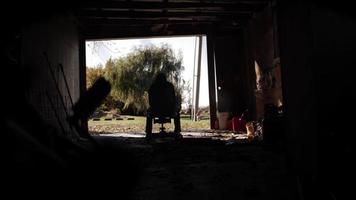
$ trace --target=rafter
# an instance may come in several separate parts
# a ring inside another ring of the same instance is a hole
[[[109,11],[99,10],[97,11],[82,11],[78,13],[79,18],[80,17],[91,17],[114,18],[161,18],[184,17],[188,17],[192,18],[197,17],[218,17],[248,19],[252,16],[252,12],[240,13],[232,13],[210,12],[151,12],[129,11]]]
[[[213,3],[211,2],[135,2],[131,1],[127,2],[109,1],[94,1],[86,3],[81,6],[84,9],[95,9],[99,8],[104,9],[119,9],[121,10],[126,9],[164,9],[168,10],[172,9],[179,10],[193,10],[197,9],[206,10],[216,10],[239,11],[255,11],[265,6],[268,0],[262,0],[240,1],[235,1],[225,2],[217,1]]]

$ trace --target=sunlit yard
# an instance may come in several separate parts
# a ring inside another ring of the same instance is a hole
[[[89,130],[92,134],[105,133],[141,133],[145,131],[146,117],[142,116],[121,116],[119,119],[115,118],[109,118],[112,120],[105,120],[105,116],[98,121],[93,121],[93,119],[88,121]],[[201,120],[195,122],[190,119],[189,116],[181,116],[181,124],[182,132],[188,132],[202,130],[206,130],[210,128],[210,118],[205,118]],[[163,124],[167,131],[173,131],[174,127],[173,118],[170,123]],[[158,132],[159,130],[160,124],[153,124],[153,132]]]

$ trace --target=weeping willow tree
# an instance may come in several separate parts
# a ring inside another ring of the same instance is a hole
[[[111,59],[106,63],[105,70],[105,77],[112,83],[112,90],[111,95],[117,99],[124,103],[124,109],[130,108],[134,110],[135,114],[144,113],[148,107],[148,90],[150,86],[157,74],[157,73],[162,72],[166,74],[168,79],[176,86],[176,90],[179,96],[181,92],[181,73],[184,68],[182,65],[182,58],[181,54],[175,55],[171,47],[166,44],[159,46],[152,45],[138,48],[136,48],[126,56],[118,59]]]

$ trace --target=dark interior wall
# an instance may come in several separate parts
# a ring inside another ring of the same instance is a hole
[[[22,64],[28,73],[29,81],[29,87],[27,97],[29,101],[45,120],[58,127],[58,122],[56,119],[53,108],[45,93],[48,92],[56,110],[66,129],[67,129],[65,117],[64,107],[61,101],[62,96],[67,110],[70,110],[71,106],[69,95],[66,88],[64,79],[59,67],[59,63],[63,65],[65,75],[70,89],[70,93],[74,102],[79,98],[79,44],[77,27],[76,22],[71,16],[65,15],[58,15],[31,23],[23,27],[22,32],[22,44],[21,49]],[[48,58],[60,91],[58,92],[49,69],[44,53],[48,55]]]
[[[356,63],[354,53],[356,49],[356,21],[354,16],[348,12],[347,4],[327,5],[298,2],[293,3],[281,1],[277,3],[281,61],[283,80],[283,91],[285,103],[286,125],[288,136],[288,144],[290,163],[296,173],[304,176],[317,177],[322,189],[331,193],[338,199],[350,199],[349,195],[354,195],[351,188],[347,183],[353,180],[355,164],[350,160],[354,155],[354,133],[352,125],[354,117],[352,115],[355,109],[355,86],[354,77],[350,70]]]
[[[248,68],[250,72],[249,77],[251,80],[252,91],[256,89],[256,78],[255,63],[257,63],[261,70],[273,67],[273,61],[275,57],[276,53],[275,54],[274,35],[275,36],[273,19],[271,5],[268,5],[263,11],[255,14],[246,29],[247,36],[248,58]],[[253,102],[256,102],[256,109],[250,111],[255,115],[253,119],[258,119],[263,118],[264,112],[264,104],[266,103],[262,97],[263,97],[262,93],[253,92],[254,96]]]
[[[270,5],[265,8],[263,12],[257,13],[250,22],[248,28],[251,35],[250,46],[251,44],[253,55],[253,59],[258,63],[260,67],[265,68],[263,69],[272,67],[273,63],[274,55],[274,45],[273,36],[274,38],[273,22],[271,6]]]
[[[356,96],[355,86],[356,86],[354,73],[350,71],[356,66],[356,17],[351,13],[347,12],[347,6],[341,7],[324,6],[316,4],[311,4],[311,11],[310,15],[311,19],[313,48],[311,61],[315,80],[318,120],[318,131],[320,167],[322,182],[329,184],[328,186],[335,188],[335,192],[340,199],[350,195],[351,187],[345,186],[340,187],[340,182],[345,182],[353,181],[352,175],[354,175],[355,164],[350,158],[354,157],[355,147],[354,143],[355,135],[353,130]]]
[[[234,36],[226,37],[217,37],[215,50],[216,52],[217,78],[217,86],[222,88],[218,92],[218,110],[231,112],[235,115],[240,115],[247,107],[249,110],[249,117],[252,119],[256,119],[255,108],[256,110],[256,99],[254,95],[254,89],[256,89],[256,76],[254,66],[254,60],[258,63],[262,69],[271,68],[275,57],[273,21],[271,6],[269,5],[261,12],[257,13],[249,23],[247,27],[242,30],[237,32]]]
[[[235,116],[241,115],[243,111],[250,108],[253,104],[251,101],[252,92],[248,76],[245,40],[245,30],[241,30],[230,36],[216,36],[215,41],[215,50],[216,72],[218,91],[217,89],[218,103],[217,108],[219,112],[231,112]]]
[[[235,81],[238,65],[239,66],[239,51],[239,40],[235,37],[231,36],[229,37],[216,37],[215,46],[216,69],[217,85],[218,91],[217,89],[218,103],[217,108],[219,112],[231,112],[233,105],[235,93],[234,88],[236,79]]]
[[[278,24],[281,62],[283,92],[284,101],[287,139],[287,143],[290,166],[293,171],[298,174],[316,174],[317,152],[317,135],[316,112],[315,81],[313,75],[313,67],[311,61],[311,42],[310,11],[308,7],[301,2],[287,3],[282,1],[278,3]]]

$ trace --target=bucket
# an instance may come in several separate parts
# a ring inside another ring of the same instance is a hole
[[[217,129],[215,130],[219,129],[219,123],[217,118],[214,123],[214,129]]]
[[[228,120],[227,123],[227,130],[232,131],[233,127],[232,129],[232,120]]]
[[[229,112],[218,112],[219,129],[220,130],[227,130],[228,128],[228,124]]]
[[[232,120],[232,129],[234,132],[245,131],[246,120],[245,122],[245,120],[238,117],[233,117]]]

